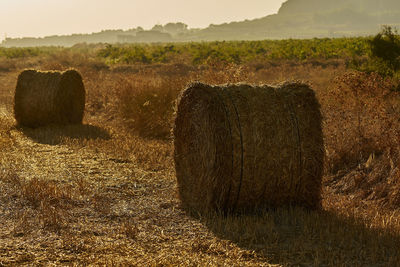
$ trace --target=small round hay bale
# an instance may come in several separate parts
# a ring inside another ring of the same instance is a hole
[[[34,128],[51,124],[81,124],[83,118],[85,103],[85,90],[81,75],[76,70],[68,70],[62,73],[54,71],[48,72],[44,72],[33,70],[25,70],[19,75],[15,92],[14,103],[14,113],[17,124]]]
[[[180,199],[185,207],[199,211],[214,209],[226,212],[250,210],[287,205],[299,205],[312,208],[320,207],[321,181],[324,157],[320,107],[313,91],[307,85],[300,83],[287,83],[278,87],[241,85],[211,86],[199,83],[193,83],[184,91],[179,101],[174,130],[174,156]]]

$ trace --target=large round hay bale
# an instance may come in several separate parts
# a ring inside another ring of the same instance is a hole
[[[85,90],[81,75],[76,70],[68,70],[62,73],[54,71],[48,72],[44,72],[33,70],[25,70],[19,75],[15,92],[14,103],[14,113],[17,124],[34,128],[51,124],[78,124],[82,123],[85,104]]]
[[[249,210],[286,205],[299,205],[312,208],[320,207],[321,183],[324,157],[320,107],[313,91],[309,86],[299,83],[287,83],[278,87],[239,85],[213,86],[194,82],[183,92],[178,105],[174,131],[174,157],[180,198],[185,207],[199,211],[214,209],[226,212]]]

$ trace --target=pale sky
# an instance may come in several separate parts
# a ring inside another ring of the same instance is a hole
[[[169,22],[182,22],[188,24],[190,28],[206,27],[210,24],[218,24],[226,22],[257,18],[276,13],[284,0],[0,0],[0,41],[6,36],[11,37],[41,37],[51,35],[56,35],[76,33],[89,33],[96,32],[106,29],[127,29],[139,26],[148,29],[157,24],[165,24]]]

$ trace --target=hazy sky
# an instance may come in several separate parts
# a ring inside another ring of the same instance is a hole
[[[147,29],[157,24],[164,24],[170,22],[185,22],[190,28],[205,27],[212,23],[217,24],[226,22],[257,18],[276,13],[280,6],[286,0],[0,0],[0,41],[6,36],[11,37],[41,36],[77,33],[88,33],[95,32],[105,29],[127,29],[141,26]]]

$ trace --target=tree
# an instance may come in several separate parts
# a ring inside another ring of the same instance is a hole
[[[164,26],[164,30],[170,33],[176,34],[174,33],[180,33],[184,32],[188,30],[188,25],[185,24],[180,22],[176,22],[178,23],[168,23],[165,25]]]
[[[394,29],[390,26],[383,26],[382,31],[376,35],[373,39],[369,41],[371,49],[371,56],[374,58],[384,62],[387,67],[390,68],[393,73],[400,70],[400,37],[398,34],[396,29]]]

